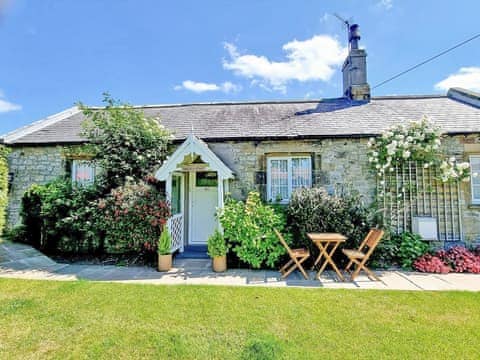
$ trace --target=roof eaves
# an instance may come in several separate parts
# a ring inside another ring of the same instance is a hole
[[[52,115],[26,126],[20,128],[8,133],[1,136],[1,141],[5,144],[10,144],[14,143],[19,139],[32,133],[40,130],[46,127],[68,118],[75,115],[81,111],[77,106],[74,106],[56,114]]]

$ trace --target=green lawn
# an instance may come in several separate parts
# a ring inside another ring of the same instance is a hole
[[[256,359],[283,358],[287,359],[320,358],[436,358],[467,358],[478,359],[480,355],[480,293],[448,292],[417,292],[305,289],[134,285],[81,282],[59,282],[0,279],[0,359],[19,358],[119,358]]]

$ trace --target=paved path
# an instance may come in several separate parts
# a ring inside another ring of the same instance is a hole
[[[398,271],[378,271],[381,281],[370,281],[367,277],[359,276],[355,282],[340,282],[335,279],[332,272],[325,272],[319,281],[314,279],[314,273],[310,272],[310,280],[304,280],[299,273],[293,273],[285,280],[280,279],[278,272],[262,270],[232,269],[220,274],[212,272],[209,260],[196,260],[188,259],[176,260],[170,272],[161,273],[150,267],[124,267],[109,265],[90,265],[60,264],[47,257],[38,251],[26,245],[3,242],[0,245],[0,277],[11,278],[71,281],[82,279],[98,281],[156,284],[215,285],[250,286],[295,287],[363,289],[404,290],[457,290],[480,291],[480,275],[455,273],[443,275]]]

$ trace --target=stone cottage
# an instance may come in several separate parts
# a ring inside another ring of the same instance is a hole
[[[367,154],[367,140],[393,125],[419,119],[426,115],[448,135],[445,151],[449,154],[470,163],[473,171],[480,171],[480,95],[461,89],[451,89],[447,95],[371,97],[367,80],[366,51],[358,48],[358,30],[350,38],[350,50],[343,66],[343,93],[341,98],[301,101],[276,101],[137,106],[148,116],[161,118],[162,124],[174,132],[177,149],[155,174],[164,183],[174,211],[170,224],[176,249],[182,250],[187,245],[205,244],[207,238],[218,225],[214,215],[216,207],[221,207],[227,192],[240,199],[253,189],[259,190],[265,199],[287,202],[292,192],[299,187],[323,186],[332,191],[338,184],[348,184],[362,193],[368,202],[373,199],[377,184],[369,169]],[[415,196],[400,193],[395,203],[384,204],[394,225],[400,231],[414,229],[432,241],[473,243],[480,240],[480,177],[461,184],[437,184],[435,174],[412,163],[408,168],[397,169],[396,175],[400,190],[402,179],[408,178],[416,184]],[[79,109],[72,108],[5,135],[2,141],[13,149],[9,158],[10,180],[8,219],[10,226],[18,222],[21,196],[34,183],[45,183],[68,173],[75,182],[86,183],[94,181],[95,169],[85,160],[69,158],[63,148],[86,142],[80,135],[83,115]]]

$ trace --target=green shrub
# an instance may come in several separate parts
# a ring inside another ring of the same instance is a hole
[[[25,193],[22,199],[21,216],[22,224],[26,230],[26,236],[25,241],[35,247],[51,252],[93,252],[98,250],[100,246],[99,240],[92,222],[94,207],[92,202],[98,194],[98,190],[94,187],[72,187],[70,179],[58,179],[44,185],[33,184]]]
[[[373,267],[384,268],[388,268],[394,265],[398,265],[399,263],[398,254],[399,256],[399,249],[402,237],[390,231],[386,230],[384,235],[380,242],[377,246],[371,257],[371,264]]]
[[[274,267],[277,262],[286,251],[280,243],[273,229],[283,232],[285,225],[285,217],[280,213],[275,211],[273,207],[262,203],[258,192],[250,192],[245,203],[241,201],[237,201],[231,198],[227,200],[223,209],[221,209],[218,215],[224,231],[224,235],[233,251],[240,259],[254,268],[259,268],[263,266]]]
[[[6,215],[6,210],[8,203],[8,164],[7,157],[10,151],[6,146],[0,145],[0,236],[1,236],[5,225]]]
[[[159,255],[169,255],[171,252],[172,241],[170,233],[167,227],[165,226],[159,238],[158,243],[158,248],[157,250]]]
[[[329,195],[325,189],[321,188],[305,188],[297,190],[293,193],[287,208],[288,223],[293,232],[296,246],[306,246],[317,252],[306,235],[309,232],[334,232],[344,234],[348,239],[344,247],[351,248],[356,248],[360,243],[373,225],[370,210],[364,204],[362,198],[357,192],[350,190],[342,191],[340,195]]]
[[[399,260],[402,267],[407,269],[411,269],[414,261],[418,258],[426,253],[430,250],[430,245],[426,242],[422,240],[421,236],[417,234],[413,234],[409,232],[405,232],[400,235],[401,241],[399,248],[398,255]]]
[[[162,193],[152,185],[140,181],[138,182],[128,182],[124,185],[113,189],[106,197],[98,200],[96,204],[99,211],[95,221],[98,228],[104,237],[104,252],[116,254],[131,252],[155,252],[157,247],[157,241],[170,215],[170,208]]]
[[[28,236],[27,227],[22,224],[16,226],[11,228],[7,228],[5,231],[4,236],[6,239],[12,242],[24,243],[28,243],[27,240]]]
[[[209,256],[213,258],[213,257],[217,257],[224,256],[226,255],[228,251],[228,247],[224,237],[221,232],[217,229],[216,229],[213,234],[209,237],[207,241],[208,251],[207,251]]]
[[[43,195],[47,188],[45,186],[34,184],[25,192],[22,198],[20,214],[22,224],[24,225],[27,231],[25,242],[37,248],[42,248],[42,228],[43,222],[41,214]]]
[[[61,252],[86,253],[93,253],[100,252],[103,248],[103,240],[96,220],[99,215],[98,208],[96,204],[96,200],[102,191],[96,186],[77,186],[73,187],[69,203],[69,210],[67,216],[58,219],[58,227],[64,236],[60,236],[58,240],[56,249]]]

